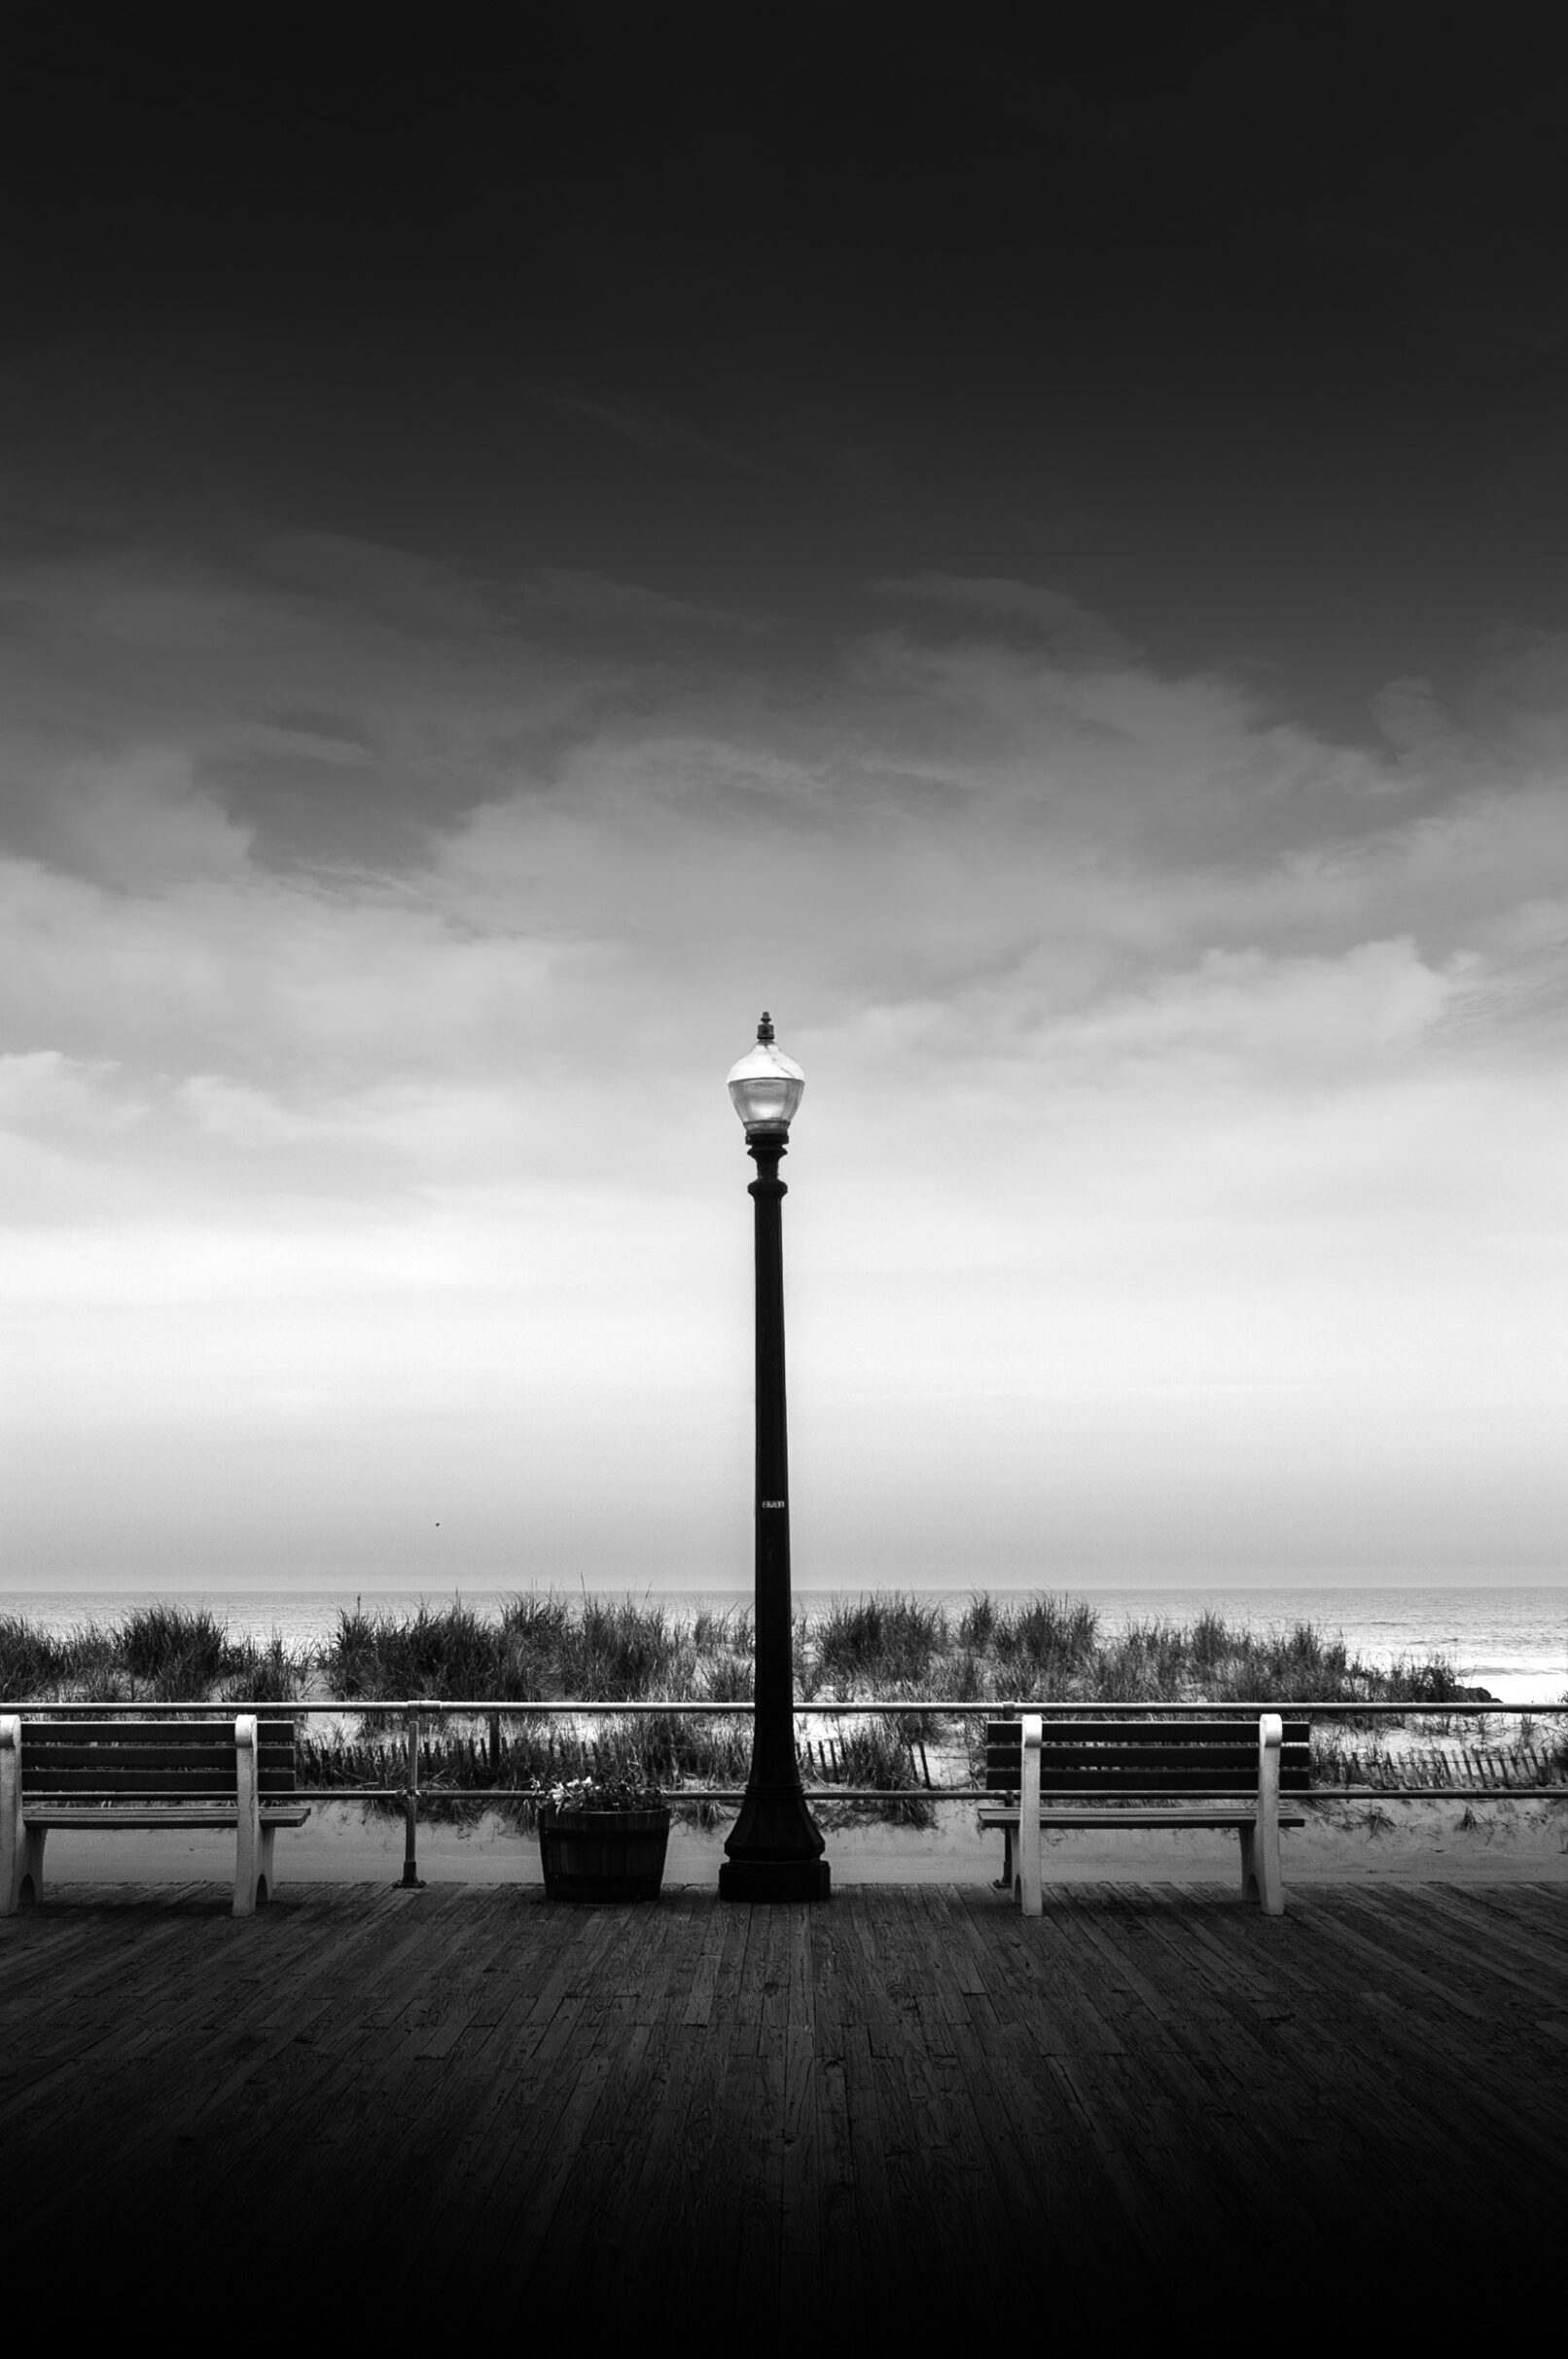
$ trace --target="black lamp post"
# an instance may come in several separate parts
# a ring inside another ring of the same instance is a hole
[[[739,1817],[728,1840],[719,1886],[722,1900],[816,1901],[830,1897],[830,1867],[822,1856],[825,1842],[806,1806],[795,1747],[781,1215],[786,1185],[777,1177],[790,1124],[804,1088],[801,1068],[775,1048],[772,1021],[764,1012],[756,1048],[731,1070],[728,1084],[759,1175],[748,1187],[755,1203],[756,1354],[755,1703],[752,1766]]]

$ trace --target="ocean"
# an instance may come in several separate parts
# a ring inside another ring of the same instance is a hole
[[[1328,1638],[1341,1636],[1351,1652],[1373,1663],[1443,1657],[1453,1662],[1463,1683],[1484,1687],[1502,1702],[1559,1701],[1568,1696],[1568,1585],[1496,1586],[1472,1584],[1424,1587],[1200,1587],[1116,1589],[1087,1586],[1068,1591],[1092,1603],[1106,1631],[1156,1618],[1186,1624],[1207,1609],[1233,1623],[1276,1630],[1307,1623]],[[204,1603],[234,1626],[266,1638],[275,1628],[292,1647],[317,1646],[334,1631],[340,1611],[406,1613],[424,1598],[435,1607],[448,1602],[453,1592],[415,1589],[195,1588],[182,1583],[176,1591],[122,1588],[0,1592],[0,1614],[21,1614],[55,1631],[89,1620],[114,1621],[150,1602]],[[636,1595],[680,1615],[703,1606],[723,1610],[745,1606],[750,1591],[635,1591]],[[796,1607],[812,1613],[859,1591],[796,1589]],[[494,1612],[515,1591],[476,1588],[457,1592],[478,1612]],[[1000,1603],[1039,1591],[997,1585],[989,1592]],[[964,1589],[945,1593],[947,1603],[959,1608],[974,1591]],[[922,1602],[944,1593],[921,1588]]]

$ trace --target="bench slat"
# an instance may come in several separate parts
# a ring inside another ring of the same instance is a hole
[[[160,1733],[144,1739],[139,1735],[122,1739],[108,1734],[83,1735],[76,1732],[46,1732],[39,1735],[23,1726],[23,1749],[53,1757],[86,1752],[95,1754],[106,1749],[118,1752],[150,1753],[178,1762],[194,1756],[222,1753],[232,1756],[236,1747],[232,1734],[203,1730],[201,1742],[171,1741]],[[274,1740],[263,1739],[257,1749],[262,1753],[285,1758],[294,1751],[293,1739]]]
[[[24,1772],[71,1774],[112,1764],[148,1771],[154,1775],[235,1774],[236,1747],[197,1748],[171,1755],[153,1747],[21,1748]],[[259,1748],[257,1769],[269,1773],[289,1770],[295,1758],[291,1748]]]
[[[230,1794],[238,1791],[232,1752],[227,1762],[189,1771],[161,1770],[136,1763],[126,1764],[107,1756],[99,1765],[65,1770],[42,1763],[29,1765],[23,1756],[22,1794],[119,1791],[179,1795],[207,1789]],[[258,1774],[258,1789],[261,1794],[293,1792],[296,1781],[293,1771],[263,1768]]]
[[[1208,1785],[1196,1782],[1176,1787],[1161,1784],[1129,1782],[1126,1786],[1115,1789],[1080,1784],[1042,1789],[1042,1798],[1057,1805],[1073,1802],[1092,1803],[1110,1811],[1132,1802],[1149,1806],[1167,1801],[1174,1806],[1186,1802],[1206,1801],[1217,1806],[1245,1807],[1249,1816],[1255,1815],[1258,1792],[1231,1784]],[[1018,1789],[994,1789],[994,1803],[981,1806],[1018,1807]]]
[[[235,1758],[234,1742],[197,1746],[169,1747],[161,1745],[109,1746],[71,1744],[39,1745],[24,1737],[23,1761],[47,1764],[52,1770],[89,1768],[110,1759],[128,1759],[151,1769],[166,1769],[188,1770],[228,1766],[232,1772]]]
[[[1259,1757],[1254,1722],[1242,1720],[1187,1722],[1045,1721],[1039,1757],[1041,1793],[1157,1792],[1254,1793],[1258,1790]],[[1022,1720],[987,1723],[985,1785],[992,1792],[1017,1793],[1023,1778]],[[1305,1791],[1311,1780],[1308,1723],[1286,1722],[1279,1759],[1279,1781],[1282,1792]]]
[[[1044,1744],[1098,1745],[1103,1743],[1158,1745],[1203,1743],[1237,1744],[1249,1739],[1256,1750],[1258,1717],[1207,1722],[1177,1722],[1167,1719],[1147,1722],[1106,1721],[1074,1722],[1043,1716]],[[986,1723],[986,1744],[1021,1746],[1021,1719]],[[1286,1745],[1309,1742],[1309,1723],[1284,1720],[1281,1734]]]
[[[1191,1772],[1169,1771],[1158,1774],[1144,1774],[1131,1770],[1114,1777],[1068,1771],[1056,1776],[1043,1771],[1039,1786],[1043,1793],[1103,1793],[1112,1798],[1119,1793],[1227,1793],[1254,1795],[1258,1792],[1258,1776],[1222,1775],[1196,1769]],[[1013,1793],[1019,1791],[1020,1780],[987,1781],[989,1791]],[[1288,1787],[1282,1778],[1280,1790],[1302,1790],[1297,1786]]]
[[[164,1829],[211,1828],[220,1831],[233,1831],[237,1825],[237,1812],[219,1804],[208,1808],[158,1807],[137,1810],[118,1804],[100,1811],[82,1805],[53,1808],[25,1805],[22,1814],[24,1826],[53,1831],[77,1828],[155,1831]],[[286,1808],[264,1808],[261,1813],[263,1827],[289,1829],[303,1827],[312,1813],[306,1805]]]
[[[1090,1808],[1080,1811],[1057,1809],[1040,1811],[1040,1826],[1052,1829],[1082,1828],[1096,1831],[1126,1829],[1204,1829],[1229,1831],[1256,1824],[1254,1811],[1205,1811],[1187,1808],[1110,1811],[1104,1808]],[[1005,1810],[986,1805],[980,1810],[981,1828],[1016,1827],[1020,1821],[1018,1809]],[[1278,1822],[1281,1828],[1303,1829],[1308,1823],[1304,1817],[1281,1813]]]
[[[1148,1786],[1151,1793],[1177,1793],[1198,1785],[1213,1793],[1257,1793],[1257,1761],[1240,1769],[1218,1762],[1192,1762],[1181,1769],[1148,1769],[1139,1762],[1125,1762],[1110,1770],[1099,1762],[1041,1762],[1039,1793],[1119,1793],[1128,1786]],[[989,1793],[1017,1793],[1024,1780],[1017,1761],[1006,1769],[985,1770],[985,1790]],[[1305,1793],[1312,1778],[1305,1767],[1280,1770],[1280,1793]]]
[[[1044,1769],[1039,1780],[1041,1792],[1103,1792],[1109,1794],[1127,1791],[1179,1792],[1195,1790],[1255,1795],[1260,1787],[1257,1773],[1228,1773],[1195,1768],[1185,1771],[1142,1772],[1132,1769],[1114,1775],[1097,1772],[1091,1769],[1065,1769],[1056,1774]],[[986,1793],[1014,1795],[1021,1791],[1023,1780],[1016,1769],[1010,1773],[988,1775],[984,1782]],[[1306,1773],[1292,1774],[1280,1777],[1280,1792],[1305,1792],[1311,1783]]]
[[[1195,1762],[1185,1768],[1148,1769],[1132,1763],[1109,1770],[1094,1763],[1057,1766],[1046,1761],[1041,1769],[1042,1790],[1058,1790],[1077,1784],[1087,1790],[1101,1788],[1113,1792],[1128,1785],[1145,1785],[1154,1790],[1198,1784],[1217,1790],[1256,1791],[1260,1780],[1256,1765],[1243,1769]],[[1279,1778],[1280,1791],[1304,1791],[1312,1783],[1308,1766],[1283,1765]],[[1022,1781],[1017,1764],[1004,1771],[988,1772],[984,1782],[987,1790],[1018,1791]]]
[[[1133,1766],[1155,1769],[1198,1765],[1220,1769],[1257,1769],[1259,1750],[1256,1742],[1249,1746],[1131,1746],[1110,1745],[1088,1748],[1046,1743],[1039,1750],[1043,1768],[1081,1765],[1111,1769]],[[1020,1760],[1021,1748],[988,1748],[988,1759],[994,1758],[998,1767]]]
[[[1151,1793],[1179,1793],[1187,1786],[1206,1786],[1209,1793],[1257,1793],[1257,1769],[1206,1769],[1198,1761],[1189,1769],[1096,1769],[1093,1762],[1085,1762],[1076,1769],[1056,1769],[1048,1762],[1040,1770],[1040,1793],[1069,1793],[1081,1785],[1086,1793],[1123,1793],[1127,1786],[1148,1786]],[[985,1777],[985,1793],[1019,1793],[1024,1781],[1015,1769]],[[1290,1771],[1290,1776],[1280,1776],[1280,1793],[1306,1793],[1307,1771]]]
[[[236,1712],[225,1718],[165,1722],[123,1720],[52,1722],[31,1720],[22,1714],[22,1748],[43,1744],[107,1743],[125,1746],[152,1743],[168,1746],[188,1744],[208,1745],[225,1739],[232,1750],[232,1732]],[[294,1745],[294,1723],[259,1719],[258,1739],[263,1748]]]
[[[120,1794],[138,1800],[166,1794],[175,1800],[238,1793],[238,1769],[233,1717],[188,1721],[23,1721],[21,1736],[21,1790],[29,1797]],[[295,1791],[294,1722],[275,1720],[259,1723],[256,1767],[258,1796],[275,1798]]]

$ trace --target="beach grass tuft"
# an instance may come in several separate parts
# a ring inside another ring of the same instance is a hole
[[[527,1713],[529,1702],[750,1702],[754,1686],[755,1626],[750,1608],[678,1610],[659,1598],[528,1591],[486,1614],[456,1599],[397,1612],[342,1611],[327,1643],[311,1651],[232,1628],[207,1606],[162,1602],[53,1632],[18,1614],[0,1616],[0,1701],[284,1703],[309,1697],[362,1706],[406,1699],[485,1707],[482,1715],[432,1715],[421,1743],[422,1809],[477,1817],[480,1789],[524,1790],[595,1769],[679,1789],[740,1787],[750,1768],[749,1717],[647,1714],[632,1725]],[[1401,1705],[1478,1701],[1443,1658],[1372,1665],[1351,1655],[1342,1638],[1303,1622],[1269,1628],[1204,1611],[1189,1624],[1154,1617],[1106,1629],[1089,1599],[1047,1592],[1011,1600],[979,1590],[961,1604],[901,1592],[867,1592],[794,1618],[796,1691],[801,1700],[907,1702],[900,1716],[834,1723],[827,1739],[802,1740],[802,1764],[815,1807],[929,1825],[933,1809],[920,1794],[939,1756],[938,1783],[980,1772],[980,1725],[942,1712],[943,1703],[1375,1703],[1388,1711],[1313,1724],[1313,1783],[1370,1795],[1396,1785],[1514,1787],[1568,1784],[1568,1725],[1548,1720],[1488,1731],[1471,1710],[1402,1727]],[[372,1712],[357,1722],[351,1709],[338,1726],[301,1722],[301,1781],[321,1786],[401,1786],[407,1766],[401,1734]],[[836,1804],[835,1787],[886,1790],[886,1803]]]
[[[940,1603],[926,1603],[912,1595],[871,1593],[852,1603],[836,1601],[807,1637],[814,1637],[817,1675],[840,1694],[873,1692],[929,1676],[935,1661],[946,1652],[949,1636],[946,1613]]]
[[[901,1724],[877,1719],[846,1729],[839,1743],[837,1782],[853,1789],[879,1789],[892,1794],[923,1783],[910,1739]],[[832,1804],[830,1787],[827,1800],[814,1794],[812,1802],[828,1826],[870,1819],[917,1828],[931,1828],[937,1825],[936,1805],[905,1791],[896,1802]]]
[[[314,1668],[308,1651],[290,1649],[277,1631],[264,1642],[247,1632],[234,1632],[206,1608],[161,1603],[136,1609],[119,1624],[83,1623],[62,1632],[51,1632],[18,1615],[0,1617],[0,1701],[76,1700],[109,1703],[136,1701],[280,1701],[298,1697]]]

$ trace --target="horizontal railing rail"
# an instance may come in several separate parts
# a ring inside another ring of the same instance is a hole
[[[1282,1790],[1282,1801],[1474,1800],[1568,1799],[1568,1784],[1553,1786],[1462,1786],[1413,1787],[1357,1784]],[[995,1803],[1003,1788],[933,1786],[852,1788],[829,1782],[805,1783],[804,1791],[822,1801]],[[1124,1801],[1162,1801],[1181,1807],[1194,1801],[1230,1799],[1251,1788],[1222,1785],[1209,1788],[1182,1788],[1175,1796],[1169,1787],[1050,1789],[1049,1802],[1088,1801],[1110,1805]],[[181,1809],[190,1804],[234,1805],[234,1797],[203,1792],[171,1797],[167,1789],[116,1789],[111,1792],[27,1790],[26,1804],[149,1803]],[[372,1787],[348,1783],[331,1787],[299,1787],[259,1800],[262,1813],[303,1802],[404,1801],[409,1787]],[[422,1783],[416,1790],[423,1801],[462,1805],[481,1802],[538,1804],[549,1799],[552,1787],[481,1788]],[[706,1803],[739,1805],[744,1799],[744,1788],[714,1789],[682,1786],[663,1789],[663,1800],[672,1805]]]
[[[52,1718],[66,1713],[161,1718],[191,1714],[220,1719],[244,1711],[283,1718],[370,1713],[526,1717],[551,1715],[692,1714],[741,1716],[755,1712],[753,1699],[460,1699],[424,1698],[298,1700],[174,1701],[155,1699],[78,1701],[9,1701],[0,1704],[4,1712]],[[1568,1698],[1543,1701],[1367,1701],[1266,1699],[1232,1701],[1043,1701],[1009,1697],[988,1701],[931,1698],[839,1700],[795,1699],[795,1716],[944,1715],[993,1719],[1023,1708],[1046,1715],[1112,1714],[1120,1718],[1200,1715],[1204,1718],[1273,1711],[1296,1716],[1375,1713],[1388,1717],[1431,1714],[1463,1717],[1568,1715]]]
[[[699,1715],[722,1719],[751,1716],[754,1699],[559,1698],[318,1698],[260,1703],[145,1699],[7,1703],[3,1708],[25,1720],[75,1715],[144,1720],[196,1717],[223,1720],[244,1711],[274,1719],[384,1716],[400,1719],[409,1775],[401,1785],[300,1786],[263,1799],[263,1811],[299,1803],[386,1803],[400,1805],[406,1822],[402,1888],[422,1888],[417,1870],[417,1830],[422,1806],[539,1805],[550,1800],[551,1785],[480,1787],[443,1782],[439,1768],[421,1779],[420,1741],[427,1725],[462,1717],[490,1723],[492,1775],[501,1722],[567,1717],[582,1720]],[[1344,1700],[1188,1702],[926,1698],[796,1699],[796,1718],[997,1719],[1027,1709],[1043,1718],[1102,1714],[1156,1719],[1252,1717],[1264,1711],[1287,1712],[1294,1718],[1538,1718],[1568,1714],[1568,1697],[1544,1702]],[[1291,1790],[1287,1804],[1438,1800],[1450,1802],[1568,1800],[1568,1786],[1491,1784],[1407,1787],[1360,1780]],[[803,1784],[815,1803],[958,1805],[996,1802],[996,1790],[974,1786],[853,1787],[814,1777]],[[171,1804],[167,1792],[119,1790],[30,1791],[30,1803],[80,1805],[86,1818],[103,1803]],[[1052,1789],[1051,1802],[1171,1802],[1167,1789],[1125,1787],[1109,1799],[1102,1789]],[[672,1785],[663,1790],[672,1805],[739,1806],[744,1789]],[[183,1794],[179,1804],[206,1804],[234,1805],[232,1790]],[[1182,1802],[1235,1798],[1236,1786],[1183,1790]]]

